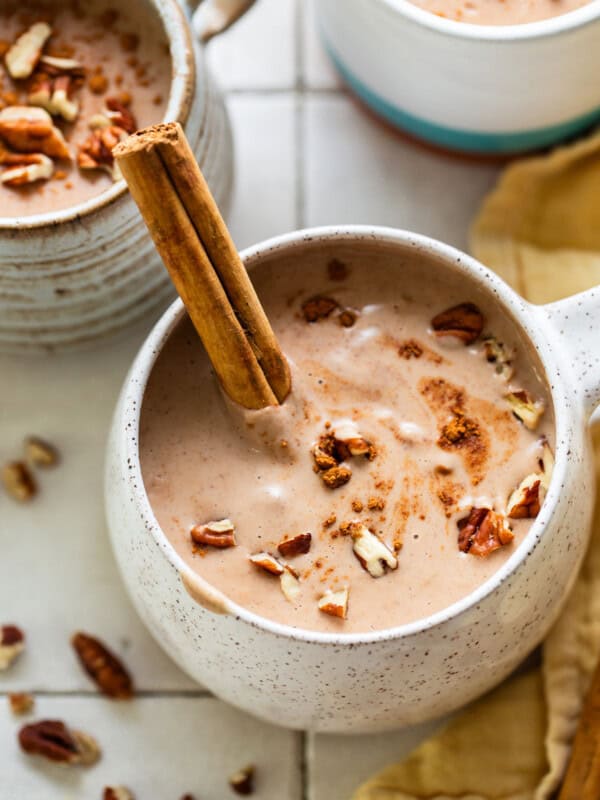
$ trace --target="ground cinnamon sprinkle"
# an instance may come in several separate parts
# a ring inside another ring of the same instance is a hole
[[[401,358],[408,360],[413,358],[417,359],[421,357],[423,353],[423,348],[414,338],[401,343],[398,347],[398,353]]]
[[[324,520],[322,524],[324,528],[328,528],[335,524],[337,520],[337,518],[336,514],[332,513]]]
[[[367,505],[368,509],[372,511],[379,510],[383,510],[385,507],[385,499],[381,497],[373,496],[368,499]]]
[[[489,450],[488,437],[477,422],[461,413],[455,413],[454,419],[442,427],[437,443],[443,450],[458,450],[462,453],[466,468],[470,472],[472,481],[474,485],[480,482],[483,476],[482,471],[488,458]]]

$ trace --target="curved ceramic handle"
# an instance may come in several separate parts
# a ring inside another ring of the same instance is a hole
[[[202,42],[206,42],[227,29],[235,22],[254,4],[255,0],[189,0],[189,7],[194,11],[193,20],[194,28]]]
[[[575,379],[583,395],[586,408],[590,413],[600,405],[600,286],[540,308],[569,355]]]

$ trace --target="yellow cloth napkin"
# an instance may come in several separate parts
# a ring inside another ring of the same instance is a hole
[[[353,800],[548,800],[560,785],[585,693],[600,650],[600,506],[596,507],[591,545],[581,573],[565,609],[543,645],[541,666],[511,679],[453,719],[442,732],[419,747],[402,763],[389,767],[359,788]],[[519,161],[506,169],[493,192],[486,199],[471,231],[471,251],[532,302],[547,303],[600,284],[600,132],[586,139],[548,154]],[[600,487],[600,425],[594,431],[597,483]]]

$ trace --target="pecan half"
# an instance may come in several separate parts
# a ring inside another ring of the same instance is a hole
[[[301,591],[300,583],[296,571],[286,565],[280,577],[280,584],[282,592],[288,601],[293,603],[298,597]]]
[[[478,556],[486,556],[513,541],[514,535],[508,526],[504,517],[488,508],[472,508],[468,516],[456,522],[459,530],[458,543],[459,548],[462,552]]]
[[[96,638],[78,631],[71,639],[72,645],[84,669],[96,684],[102,693],[111,698],[120,700],[132,698],[133,693],[133,683],[129,673],[118,657],[107,648],[101,641]]]
[[[362,566],[372,577],[377,578],[384,576],[387,568],[394,571],[398,566],[398,560],[389,548],[365,525],[361,523],[354,523],[350,529],[350,534],[353,541],[353,551]]]
[[[21,35],[10,48],[5,55],[5,63],[10,76],[15,79],[22,79],[27,78],[31,75],[39,60],[44,46],[52,33],[51,27],[46,22],[37,22]]]
[[[121,179],[122,175],[117,163],[115,162],[112,151],[117,144],[127,138],[127,132],[119,127],[111,124],[107,126],[94,128],[88,137],[79,147],[77,159],[78,166],[82,169],[102,169],[108,172],[115,182]]]
[[[272,555],[266,552],[261,552],[249,556],[250,562],[254,565],[271,574],[278,576],[282,575],[284,571],[284,566]]]
[[[235,772],[229,779],[229,783],[232,790],[239,795],[251,795],[254,791],[255,766],[249,765]]]
[[[20,692],[18,693],[10,693],[8,696],[9,703],[11,711],[15,716],[22,716],[32,712],[34,705],[34,697],[28,693]]]
[[[0,671],[8,669],[25,648],[25,636],[22,630],[14,625],[4,625],[0,627]]]
[[[53,445],[40,437],[34,435],[26,437],[24,445],[26,458],[31,463],[39,467],[51,467],[56,465],[59,461],[59,454],[57,448]]]
[[[10,462],[3,467],[1,475],[2,481],[7,492],[11,497],[19,502],[26,502],[32,499],[37,492],[37,485],[31,472],[24,462],[17,461],[15,462]]]
[[[347,614],[349,594],[348,588],[344,588],[338,591],[334,591],[328,590],[318,601],[318,607],[320,611],[331,616],[343,619],[347,619]]]
[[[68,146],[60,129],[55,126],[49,113],[44,108],[25,106],[10,106],[0,110],[0,140],[5,142],[11,148],[21,153],[41,153],[52,158],[70,160],[71,156]]]
[[[466,302],[449,308],[435,316],[430,323],[437,337],[451,336],[457,338],[466,345],[471,343],[477,339],[483,330],[484,318],[478,307],[474,303]]]
[[[103,793],[103,800],[134,800],[134,796],[125,786],[115,786],[113,787],[105,787]]]
[[[324,296],[315,296],[303,302],[301,309],[305,320],[310,323],[313,323],[326,318],[335,310],[339,307],[338,302],[332,298]]]
[[[14,165],[5,170],[0,176],[0,183],[9,187],[18,187],[36,182],[42,180],[49,180],[54,173],[54,162],[48,157],[42,154],[27,153],[29,154],[12,154],[12,161]]]
[[[512,493],[508,500],[506,513],[509,518],[517,519],[522,518],[534,518],[538,515],[545,493],[542,483],[542,476],[538,474],[531,474],[526,477]]]
[[[537,427],[545,409],[544,403],[540,400],[535,400],[527,390],[520,390],[508,393],[505,397],[509,404],[513,415],[520,421],[530,430],[535,430]]]
[[[287,538],[281,541],[277,546],[278,551],[283,557],[288,558],[307,553],[309,552],[311,546],[312,536],[308,531],[307,533],[300,533],[290,538]]]
[[[190,534],[192,539],[196,544],[210,546],[218,548],[228,548],[236,545],[235,532],[235,528],[232,522],[228,518],[216,521],[211,521],[204,524],[198,524],[192,527]]]
[[[92,737],[80,731],[70,729],[60,720],[43,720],[22,727],[18,734],[18,738],[21,749],[28,754],[41,756],[51,761],[67,765],[76,765],[89,766],[96,762],[101,754],[98,745]]]
[[[509,348],[492,336],[487,336],[483,341],[483,348],[486,359],[488,363],[494,364],[495,372],[502,378],[507,381],[512,377],[514,370],[512,365],[512,361],[514,354]]]

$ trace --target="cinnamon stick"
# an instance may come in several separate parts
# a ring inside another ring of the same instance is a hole
[[[115,156],[167,269],[205,346],[208,355],[226,393],[235,401],[248,408],[258,408],[283,402],[291,387],[289,368],[242,262],[179,124],[169,122],[137,132],[114,150]]]
[[[573,746],[570,760],[558,800],[598,800],[600,796],[600,661],[592,678],[592,683],[585,700]]]

